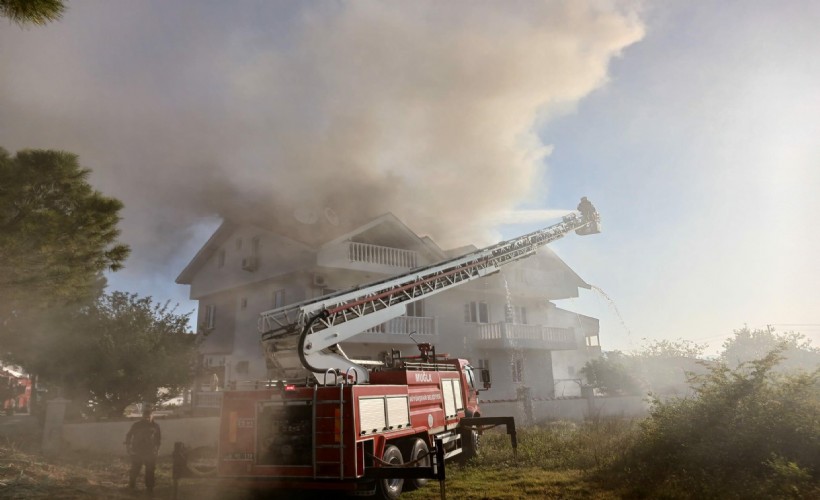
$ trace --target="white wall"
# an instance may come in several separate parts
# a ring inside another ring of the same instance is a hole
[[[63,442],[72,449],[106,454],[125,455],[126,451],[124,443],[126,434],[135,420],[130,421],[82,423],[64,423],[62,427]],[[180,441],[190,447],[209,446],[216,447],[218,441],[219,423],[219,417],[198,417],[194,418],[164,419],[160,418],[155,420],[160,426],[162,436],[161,455],[170,455],[173,451],[174,442]]]

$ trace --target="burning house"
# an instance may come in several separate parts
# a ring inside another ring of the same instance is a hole
[[[193,400],[198,408],[218,407],[224,385],[247,380],[265,380],[268,374],[256,324],[261,312],[399,274],[467,252],[472,247],[444,250],[428,237],[421,237],[390,213],[357,225],[346,225],[330,210],[307,217],[302,215],[300,224],[274,231],[263,227],[226,221],[221,225],[177,278],[177,283],[190,286],[190,297],[199,302],[198,333],[204,337],[201,346],[201,368]],[[490,369],[493,385],[482,397],[488,401],[515,399],[523,389],[533,398],[571,397],[580,395],[582,382],[579,371],[587,360],[600,354],[598,320],[562,309],[552,301],[577,297],[579,288],[590,287],[552,251],[545,247],[537,255],[511,265],[498,274],[408,305],[406,313],[366,331],[341,345],[350,358],[377,362],[393,349],[413,353],[416,343],[431,343],[441,352],[470,359],[474,365]]]

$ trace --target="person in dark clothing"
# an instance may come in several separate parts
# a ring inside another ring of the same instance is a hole
[[[154,475],[157,455],[161,442],[161,433],[159,425],[153,421],[151,409],[146,407],[143,412],[143,418],[132,425],[126,436],[126,447],[131,460],[131,466],[129,478],[129,488],[134,489],[136,485],[136,479],[144,464],[145,468],[145,483],[146,489],[150,494],[153,490],[155,482]]]
[[[582,198],[577,208],[581,213],[585,220],[593,220],[596,211],[592,203],[586,197],[582,197]]]

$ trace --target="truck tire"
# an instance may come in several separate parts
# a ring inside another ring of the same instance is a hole
[[[403,487],[404,479],[379,479],[377,482],[376,497],[385,500],[396,500],[400,497]],[[401,452],[395,445],[389,444],[385,446],[382,458],[383,462],[393,465],[400,465],[404,463]]]
[[[412,438],[407,444],[404,451],[408,463],[418,460],[416,467],[430,467],[430,463],[429,448],[426,442],[420,438]],[[407,491],[412,491],[421,488],[427,484],[429,480],[426,478],[414,478],[405,481],[404,488]]]

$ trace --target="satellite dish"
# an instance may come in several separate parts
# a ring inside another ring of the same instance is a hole
[[[330,208],[324,208],[324,215],[328,223],[334,226],[339,226],[339,220],[338,216],[335,211]]]
[[[295,219],[299,222],[303,224],[315,224],[319,219],[319,213],[314,209],[305,207],[301,207],[294,210],[293,215]]]

